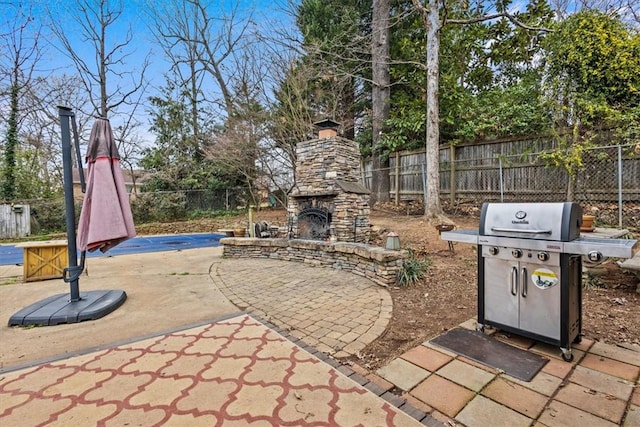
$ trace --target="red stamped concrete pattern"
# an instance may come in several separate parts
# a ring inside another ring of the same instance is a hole
[[[206,325],[34,367],[6,373],[0,381],[0,426],[74,425],[122,426],[126,425],[239,426],[316,426],[416,426],[420,423],[253,318],[244,315]]]

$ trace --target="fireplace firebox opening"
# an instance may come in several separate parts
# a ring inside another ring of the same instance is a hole
[[[309,207],[300,212],[297,219],[298,223],[298,238],[302,239],[317,240],[326,240],[330,238],[331,213],[325,209],[314,207]]]

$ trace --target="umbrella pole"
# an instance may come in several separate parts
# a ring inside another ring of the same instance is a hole
[[[71,149],[70,118],[75,117],[71,109],[67,107],[59,106],[58,108],[61,125],[61,132],[63,163],[63,176],[65,200],[66,223],[66,227],[68,246],[68,267],[65,271],[64,281],[70,283],[70,302],[76,302],[80,300],[79,283],[79,276],[82,270],[78,271],[75,220],[75,210],[73,190],[72,160]],[[71,272],[71,276],[67,277],[67,272]],[[82,166],[78,165],[79,169]]]

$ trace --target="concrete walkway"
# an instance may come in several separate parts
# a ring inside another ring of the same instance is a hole
[[[425,342],[374,373],[356,365],[342,365],[334,358],[356,353],[385,330],[391,314],[391,300],[386,290],[352,273],[264,259],[222,259],[219,248],[121,256],[92,261],[80,282],[81,290],[118,288],[128,292],[126,304],[104,318],[80,324],[38,328],[7,328],[7,318],[22,307],[49,295],[67,291],[61,280],[10,284],[22,272],[17,268],[0,270],[0,352],[0,425],[24,425],[42,421],[63,425],[72,417],[75,425],[93,425],[100,420],[118,426],[123,421],[151,425],[270,425],[305,425],[317,420],[318,425],[363,425],[562,426],[640,426],[640,349],[584,340],[574,351],[573,363],[562,362],[557,349],[517,337],[497,337],[517,346],[551,359],[531,382],[524,382]],[[136,388],[126,395],[105,393],[112,386]],[[473,328],[472,319],[461,326]]]

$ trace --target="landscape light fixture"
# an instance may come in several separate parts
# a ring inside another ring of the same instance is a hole
[[[387,236],[385,245],[385,249],[392,250],[400,250],[400,240],[398,235],[394,232],[389,232]]]

